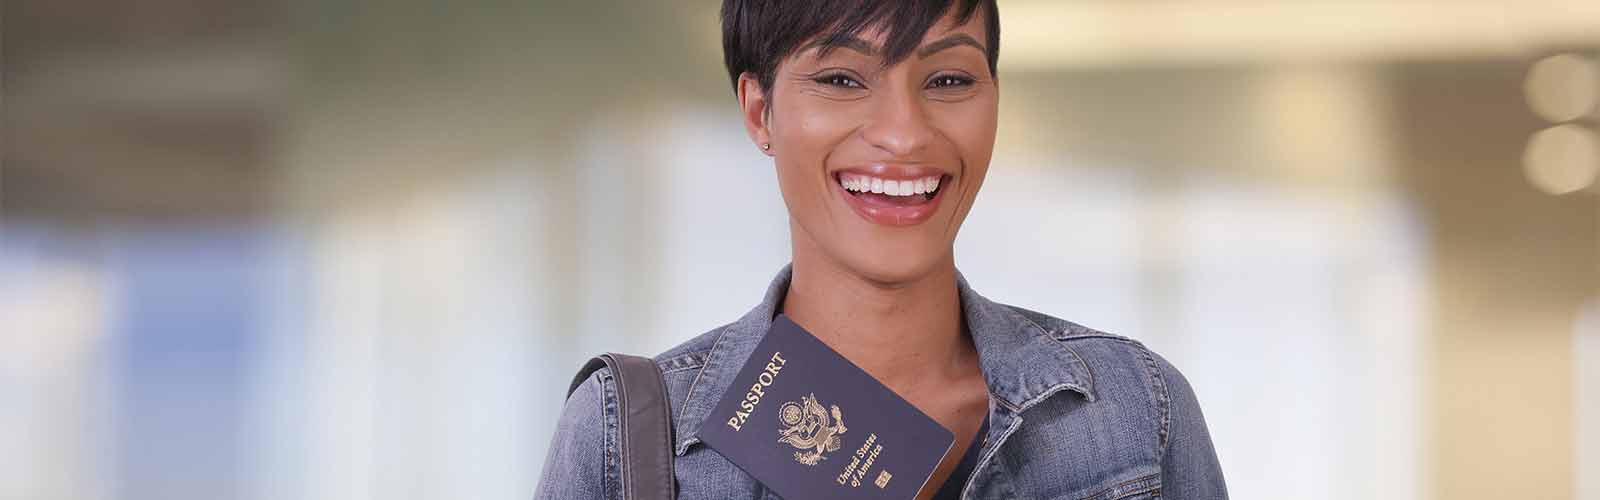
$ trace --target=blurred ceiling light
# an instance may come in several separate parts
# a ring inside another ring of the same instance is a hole
[[[1524,87],[1527,102],[1531,109],[1541,117],[1552,122],[1564,122],[1580,118],[1595,110],[1597,99],[1600,95],[1600,68],[1590,59],[1575,54],[1562,54],[1540,60],[1530,68]]]
[[[1048,70],[1075,67],[1181,64],[1255,63],[1456,58],[1461,57],[1524,57],[1553,46],[1600,45],[1600,0],[1461,1],[1457,0],[1223,0],[1201,1],[1167,0],[1121,1],[1009,0],[1001,10],[1004,41],[1003,67],[1014,70]]]
[[[1530,183],[1546,193],[1557,195],[1570,193],[1583,189],[1593,183],[1600,168],[1600,141],[1593,132],[1583,126],[1568,124],[1545,129],[1533,135],[1524,153],[1523,162],[1526,176]]]

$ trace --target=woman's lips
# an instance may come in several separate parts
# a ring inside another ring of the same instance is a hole
[[[835,175],[833,184],[837,195],[859,215],[873,223],[894,226],[906,226],[918,224],[928,219],[936,212],[950,179],[940,171],[920,168],[889,172],[879,167],[876,172],[841,171]]]

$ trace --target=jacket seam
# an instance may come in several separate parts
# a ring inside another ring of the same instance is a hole
[[[687,371],[699,369],[703,367],[703,365],[695,365],[689,366],[679,367],[667,370],[663,370],[661,373],[664,375],[677,373]]]
[[[680,355],[660,363],[662,375],[703,368],[705,364],[705,356],[709,355],[709,351],[697,351]]]
[[[687,413],[691,410],[689,404],[693,397],[700,381],[704,379],[705,373],[704,368],[710,364],[724,340],[729,336],[730,324],[718,328],[716,340],[706,354],[693,380],[683,396],[678,415],[683,418],[689,418]],[[672,444],[674,456],[681,456],[686,449],[684,443],[687,438],[680,433]],[[678,423],[676,419],[672,424],[676,431]]]
[[[702,367],[709,364],[716,353],[718,348],[727,336],[727,328],[723,327],[718,332],[717,339],[707,353],[706,360],[702,363]],[[694,394],[699,382],[704,378],[704,372],[702,369],[696,376],[685,393],[684,402],[685,405]]]
[[[1160,490],[1159,473],[1153,473],[1124,481],[1115,485],[1105,488],[1093,494],[1083,498],[1083,500],[1114,500],[1127,498],[1139,494]],[[1143,485],[1138,483],[1152,483],[1147,485]]]
[[[1158,442],[1156,460],[1158,465],[1162,465],[1166,456],[1166,452],[1170,444],[1169,439],[1171,415],[1171,409],[1169,387],[1162,372],[1151,351],[1141,346],[1139,353],[1143,358],[1155,389],[1156,401],[1159,414],[1159,423]]]
[[[709,352],[709,350],[694,350],[696,351],[687,352],[663,359],[655,363],[662,373],[671,373],[691,369],[698,368],[704,365],[705,361],[705,357]]]
[[[973,468],[958,498],[966,499],[975,487],[979,473],[983,471],[985,466],[989,464],[999,452],[1000,446],[1021,426],[1023,419],[1019,413],[1012,413],[1013,422],[994,441],[994,446],[981,455],[980,459]]]
[[[1091,330],[1087,333],[1073,333],[1068,330],[1061,330],[1057,340],[1064,343],[1077,340],[1101,338],[1122,342],[1143,348],[1144,344],[1140,341],[1126,336],[1095,330]]]
[[[1028,314],[1022,314],[1025,310],[1012,306],[1008,306],[1026,321],[1051,334],[1056,340],[1064,342],[1070,340],[1082,338],[1109,338],[1139,344],[1138,341],[1126,336],[1114,334],[1083,326],[1083,325],[1056,318],[1051,318],[1062,324],[1062,328],[1046,328]],[[1041,313],[1034,313],[1043,316],[1050,317]]]
[[[612,419],[616,402],[608,388],[607,384],[612,382],[612,378],[606,370],[597,371],[597,388],[600,397],[602,417],[601,421],[604,450],[604,461],[600,488],[602,498],[612,498],[611,492],[613,476],[621,474],[618,468],[618,460],[613,451],[616,438],[615,427],[612,423]]]

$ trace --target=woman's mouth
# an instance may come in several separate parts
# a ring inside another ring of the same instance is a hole
[[[943,173],[897,172],[893,175],[873,175],[851,172],[839,172],[834,179],[843,199],[856,212],[868,221],[879,224],[900,226],[917,224],[929,218],[936,210],[943,191],[941,187],[948,184],[948,180]]]

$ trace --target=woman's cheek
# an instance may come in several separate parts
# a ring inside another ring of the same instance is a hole
[[[802,118],[799,122],[797,129],[799,135],[798,139],[809,149],[823,157],[833,144],[840,142],[855,127],[851,127],[850,123],[856,120],[848,108],[838,109],[833,106],[816,106],[801,114]]]

